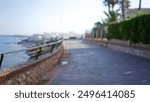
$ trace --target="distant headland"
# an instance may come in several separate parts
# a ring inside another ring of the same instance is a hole
[[[27,35],[21,35],[17,34],[19,35],[13,34],[15,35],[4,34],[0,34],[0,36],[9,37],[30,37]]]

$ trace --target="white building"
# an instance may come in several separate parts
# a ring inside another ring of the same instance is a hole
[[[82,37],[82,35],[76,32],[72,31],[71,31],[67,33],[63,33],[63,38],[66,39],[76,39],[77,37],[77,39]]]

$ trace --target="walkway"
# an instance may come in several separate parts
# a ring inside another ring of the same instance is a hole
[[[89,84],[92,85],[98,84],[99,85],[125,85],[150,84],[150,60],[145,59],[130,55],[121,52],[117,52],[110,49],[88,43],[84,41],[78,40],[67,40],[69,41],[65,41],[65,46],[66,50],[64,56],[61,61],[61,63],[57,66],[56,67],[57,71],[55,71],[55,74],[48,84],[61,85],[77,85],[75,84],[80,85],[84,84],[85,85]]]

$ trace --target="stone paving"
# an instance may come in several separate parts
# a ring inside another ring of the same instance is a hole
[[[55,75],[53,77],[48,83],[48,84],[55,85],[143,85],[147,84],[150,85],[150,60],[144,59],[136,56],[130,55],[120,52],[114,51],[110,49],[102,47],[98,45],[91,44],[87,42],[80,40],[68,40],[64,42],[65,44],[65,53],[63,58],[58,66],[56,66],[57,71],[55,71]]]

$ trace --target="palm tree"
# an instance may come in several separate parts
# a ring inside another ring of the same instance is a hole
[[[141,6],[142,0],[139,0],[139,6],[138,10],[140,11],[141,10]]]
[[[104,5],[108,7],[108,11],[110,11],[110,5],[109,0],[105,0],[103,1]]]
[[[108,6],[108,12],[111,11],[113,11],[114,7],[119,1],[117,0],[104,0],[103,2],[105,6]]]
[[[94,26],[92,29],[92,36],[91,34],[92,38],[96,38],[96,34],[97,28]]]
[[[128,0],[120,0],[119,3],[121,6],[122,18],[125,19],[125,12],[130,6],[130,1]]]
[[[131,6],[130,3],[131,3],[130,0],[125,0],[125,8],[127,9]]]
[[[108,13],[104,11],[104,12],[107,17],[106,21],[108,22],[106,23],[113,23],[117,22],[120,15],[118,12],[118,10],[116,11],[109,11]]]
[[[96,29],[96,38],[99,38],[100,37],[100,33],[102,26],[101,22],[96,22],[94,25]]]
[[[122,10],[121,8],[122,12],[122,17],[124,20],[125,16],[125,14],[124,10],[125,12],[124,7],[124,0],[122,0],[121,2],[121,6]]]

